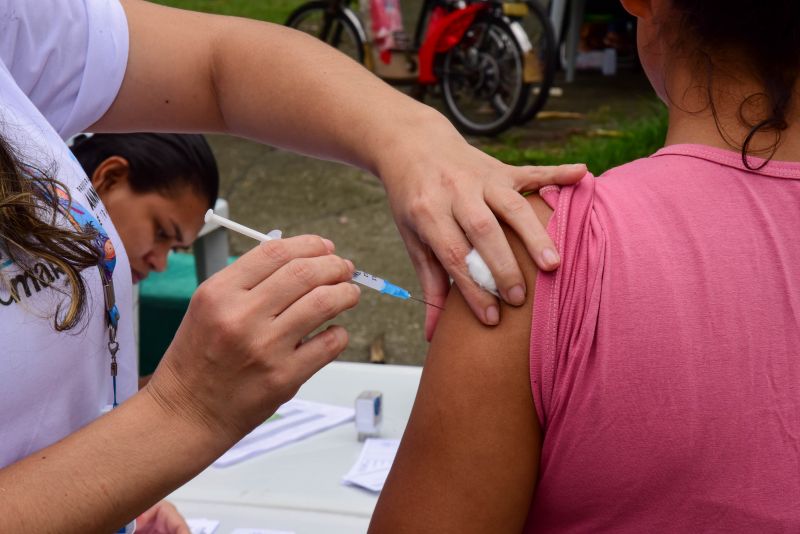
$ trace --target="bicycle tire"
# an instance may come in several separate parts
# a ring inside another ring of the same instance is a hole
[[[317,0],[303,4],[291,13],[287,19],[285,25],[292,28],[302,31],[319,39],[360,63],[364,64],[364,42],[360,36],[360,32],[353,23],[343,12],[341,8],[332,7],[330,2],[323,0]],[[346,33],[346,39],[342,38]]]
[[[445,109],[456,126],[465,134],[492,136],[499,134],[514,124],[525,102],[525,98],[530,90],[523,78],[523,59],[522,50],[509,25],[503,20],[490,15],[481,15],[476,18],[467,30],[460,42],[440,56],[440,83]],[[463,89],[476,95],[484,104],[474,113],[468,113],[455,96]],[[494,116],[485,121],[475,118],[486,114],[490,107],[494,112]],[[501,71],[500,61],[513,66],[513,72]],[[493,57],[493,52],[502,52],[504,57]],[[501,77],[512,84],[505,88]],[[474,64],[465,64],[466,59]]]
[[[535,0],[526,0],[529,10],[528,16],[519,21],[528,36],[540,65],[541,81],[529,84],[531,89],[527,96],[526,101],[517,119],[517,125],[530,121],[545,105],[549,97],[549,93],[554,81],[558,60],[554,29],[546,10]]]

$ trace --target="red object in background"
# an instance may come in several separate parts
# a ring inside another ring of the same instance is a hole
[[[370,0],[370,9],[372,36],[374,42],[380,53],[380,58],[383,63],[389,64],[391,59],[391,51],[396,45],[394,36],[396,32],[403,32],[403,27],[402,16],[400,10],[399,0]]]
[[[480,11],[488,8],[488,3],[481,3],[471,4],[464,8],[450,13],[439,7],[435,8],[432,14],[428,25],[426,37],[420,48],[419,55],[419,83],[426,84],[434,84],[438,82],[433,70],[434,55],[447,51],[459,42]]]

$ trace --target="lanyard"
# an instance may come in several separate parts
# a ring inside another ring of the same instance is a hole
[[[118,365],[116,355],[120,348],[117,339],[117,331],[120,315],[116,303],[113,279],[113,273],[116,263],[116,255],[113,244],[103,227],[90,211],[77,202],[71,200],[70,194],[55,185],[49,193],[56,195],[62,213],[75,229],[79,231],[94,229],[98,232],[95,243],[101,254],[97,264],[103,288],[105,321],[108,329],[108,348],[110,355],[110,372],[112,380],[113,401],[112,408],[118,406],[117,397],[117,383]]]
[[[108,347],[111,359],[110,367],[110,371],[112,379],[113,401],[112,407],[118,407],[117,396],[117,380],[118,367],[116,355],[119,350],[119,344],[116,339],[118,321],[119,321],[119,312],[115,302],[115,294],[112,275],[106,276],[106,270],[102,263],[98,265],[103,283],[103,287],[108,335],[109,336]]]

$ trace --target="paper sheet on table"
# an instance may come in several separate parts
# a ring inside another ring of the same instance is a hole
[[[374,492],[381,492],[399,446],[399,439],[366,439],[358,460],[343,478],[342,483],[346,485],[355,485]]]
[[[186,522],[189,527],[191,534],[214,534],[220,523],[220,520],[215,520],[203,518],[186,518]]]
[[[354,409],[352,408],[294,399],[281,406],[269,420],[257,427],[218,459],[213,465],[217,467],[225,467],[235,464],[258,454],[272,450],[321,432],[354,419]]]

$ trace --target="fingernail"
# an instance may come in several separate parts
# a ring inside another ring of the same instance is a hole
[[[351,272],[355,271],[354,265],[352,261],[348,259],[345,259],[346,264]]]
[[[330,240],[326,238],[322,238],[323,241],[325,245],[329,252],[334,252],[335,248],[335,247],[334,243]]]
[[[520,305],[524,303],[525,299],[525,288],[521,285],[516,285],[509,290],[507,296],[507,300],[510,304],[515,305]]]
[[[488,324],[493,325],[498,324],[499,320],[499,309],[495,306],[489,306],[486,311],[486,320]]]
[[[586,164],[580,163],[576,164],[569,164],[565,166],[571,171],[585,171],[587,168]]]
[[[545,248],[542,253],[542,259],[544,263],[546,268],[550,269],[554,269],[558,266],[560,262],[560,258],[558,254],[554,249],[550,248]]]

